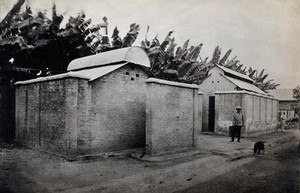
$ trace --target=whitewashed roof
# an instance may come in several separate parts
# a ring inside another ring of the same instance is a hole
[[[41,77],[33,79],[22,81],[18,81],[13,85],[23,85],[35,83],[39,82],[43,82],[48,81],[61,79],[68,78],[76,78],[87,79],[88,81],[89,77],[81,76],[83,75],[78,75],[78,73],[73,72],[69,72],[67,73],[66,73],[55,75],[45,77]]]
[[[269,99],[277,100],[277,99],[270,95],[256,93],[254,92],[242,90],[238,91],[216,91],[215,94],[247,94],[251,95],[258,96],[266,98],[271,98]]]
[[[25,81],[19,81],[14,84],[16,85],[21,85],[34,83],[61,79],[66,78],[78,78],[85,79],[89,81],[92,81],[105,75],[127,64],[128,64],[128,62],[125,62],[118,64],[92,68],[91,69],[87,69],[76,71],[72,71],[65,73],[51,76],[43,77],[38,78]]]
[[[129,62],[147,67],[150,67],[150,61],[146,53],[142,48],[135,46],[134,47],[130,47],[118,49],[97,54],[84,57],[76,59],[70,62],[68,66],[67,71],[70,71],[84,69],[97,67],[116,64],[120,62]]]
[[[257,93],[266,95],[267,94],[256,86],[250,83],[237,79],[224,75],[223,75],[224,77],[237,86],[241,89],[244,90],[255,92]]]
[[[217,66],[225,72],[241,78],[244,79],[245,79],[252,82],[252,83],[254,82],[253,79],[252,79],[248,76],[244,74],[240,73],[225,67],[224,66],[216,65]]]
[[[21,85],[47,81],[60,79],[73,77],[76,78],[86,79],[92,81],[105,75],[129,63],[134,63],[134,64],[146,67],[150,67],[150,61],[145,51],[142,48],[134,46],[136,47],[131,47],[113,50],[89,56],[76,59],[70,62],[68,68],[68,72],[66,73],[50,76],[37,78],[25,81],[19,81],[14,84],[17,85]]]
[[[177,82],[165,80],[154,78],[148,78],[146,81],[146,83],[155,83],[167,85],[173,86],[186,88],[197,89],[199,88],[199,86],[195,84],[190,84]],[[200,94],[202,94],[202,92],[197,93]]]
[[[277,99],[281,101],[296,101],[295,97],[294,99],[293,96],[293,89],[273,89],[275,90],[271,90],[267,91],[270,92],[268,93],[272,95]]]

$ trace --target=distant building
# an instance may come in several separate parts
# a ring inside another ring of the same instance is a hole
[[[221,133],[227,133],[232,123],[233,114],[235,113],[235,106],[241,106],[245,121],[245,127],[242,132],[247,134],[267,132],[276,129],[277,125],[278,109],[278,101],[254,85],[252,79],[246,75],[237,72],[220,65],[217,65],[211,69],[208,76],[199,86],[199,91],[203,92],[203,114],[202,131]]]
[[[274,96],[274,98],[278,99],[279,101],[279,110],[280,114],[284,112],[286,113],[287,119],[291,119],[294,118],[295,114],[295,109],[298,108],[299,108],[299,103],[293,96],[293,89],[276,89],[274,90],[270,90],[269,93]]]
[[[25,145],[33,147],[37,147],[49,152],[63,156],[70,160],[82,155],[95,154],[116,151],[127,149],[145,147],[146,107],[146,87],[145,80],[149,77],[149,73],[150,62],[147,55],[141,48],[135,47],[130,47],[102,53],[73,60],[69,65],[67,73],[18,82],[15,84],[16,88],[16,140]]]

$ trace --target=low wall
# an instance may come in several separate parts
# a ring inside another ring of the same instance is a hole
[[[215,118],[216,132],[220,134],[226,134],[229,130],[229,126],[232,126],[233,114],[236,112],[235,107],[240,105],[242,108],[242,113],[244,117],[245,126],[242,130],[242,133],[246,135],[253,135],[263,133],[271,132],[277,130],[278,118],[278,100],[268,96],[264,95],[255,94],[250,92],[242,91],[234,91],[228,92],[224,91],[220,91],[215,93],[216,99],[216,116]]]
[[[146,85],[145,80],[149,77],[142,69],[135,65],[126,65],[119,69],[96,80],[89,82],[88,86],[83,85],[79,87],[79,99],[81,102],[77,104],[81,112],[78,112],[78,155],[105,153],[108,152],[145,147],[146,110]]]
[[[77,133],[77,120],[76,116],[77,108],[77,79],[69,78],[60,80],[31,83],[33,84],[16,85],[16,140],[22,144],[31,147],[40,148],[44,151],[60,155],[68,159],[75,159],[76,155],[77,141],[77,137],[73,135]]]
[[[52,76],[26,81],[16,83],[16,140],[25,145],[31,147],[37,147],[49,152],[60,155],[70,160],[83,155],[98,154],[135,148],[145,148],[146,108],[146,85],[145,81],[148,77],[147,73],[141,68],[133,65],[127,65],[119,69],[100,78],[90,82],[81,78],[61,76]]]
[[[194,85],[179,83],[151,78],[146,81],[147,85],[146,106],[146,155],[153,156],[193,149],[197,147],[197,133],[201,132],[202,118],[202,93],[198,93],[198,86]]]

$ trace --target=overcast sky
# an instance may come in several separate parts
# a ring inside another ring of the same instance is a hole
[[[47,9],[50,17],[52,3],[56,2],[58,13],[65,13],[65,21],[71,15],[76,16],[80,10],[84,10],[88,18],[92,18],[92,24],[101,23],[104,16],[108,17],[109,27],[109,35],[111,35],[113,28],[117,25],[122,38],[127,33],[130,24],[134,22],[141,25],[139,37],[135,44],[140,45],[141,40],[144,39],[147,25],[151,27],[148,35],[148,39],[152,39],[157,33],[160,40],[164,39],[169,30],[174,30],[173,36],[178,44],[182,45],[186,39],[190,39],[191,45],[204,44],[201,53],[202,58],[209,56],[210,59],[214,49],[218,44],[222,49],[222,57],[228,49],[233,48],[230,58],[236,56],[245,65],[260,70],[264,69],[269,75],[267,79],[274,79],[275,82],[281,84],[280,88],[293,88],[300,84],[300,50],[299,46],[300,40],[300,0],[71,0],[28,0],[28,4],[35,10],[42,10]],[[0,0],[0,18],[3,18],[7,12],[17,0]]]

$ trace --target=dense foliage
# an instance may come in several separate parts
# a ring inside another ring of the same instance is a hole
[[[87,19],[83,11],[75,17],[70,17],[64,29],[60,25],[63,19],[63,15],[58,15],[56,11],[56,6],[53,4],[52,13],[52,18],[47,18],[43,12],[39,12],[35,15],[32,14],[31,8],[27,6],[24,12],[20,13],[21,7],[26,0],[19,0],[12,9],[0,23],[0,55],[1,67],[9,66],[7,67],[14,69],[13,79],[22,79],[35,77],[41,69],[44,73],[44,75],[49,74],[65,72],[70,61],[76,58],[85,56],[114,49],[132,46],[138,35],[140,29],[139,25],[134,23],[129,26],[129,31],[123,39],[119,36],[119,32],[116,26],[110,39],[107,33],[108,22],[105,16],[102,23],[93,26],[91,19]],[[264,91],[276,88],[280,84],[272,83],[273,80],[265,81],[268,75],[264,73],[264,69],[260,72],[246,67],[238,61],[235,57],[229,60],[232,49],[228,50],[221,58],[221,49],[218,45],[214,50],[211,60],[207,58],[203,59],[199,56],[203,45],[189,46],[189,39],[182,46],[178,46],[175,42],[175,38],[171,38],[173,31],[170,31],[162,43],[155,37],[151,42],[147,40],[147,33],[145,40],[141,42],[141,46],[147,53],[151,62],[151,70],[155,77],[176,81],[200,84],[208,75],[208,71],[217,64],[247,75],[253,79],[256,85]],[[104,30],[104,34],[99,32]]]
[[[151,42],[146,39],[142,42],[142,46],[148,54],[151,61],[151,69],[154,74],[158,77],[171,80],[184,82],[191,83],[200,84],[208,75],[209,70],[216,65],[221,65],[240,73],[247,75],[254,80],[254,84],[264,91],[274,89],[280,84],[273,83],[272,80],[265,81],[268,75],[269,74],[264,74],[264,69],[260,72],[249,67],[249,68],[240,63],[236,56],[229,60],[229,57],[232,51],[232,48],[226,52],[222,58],[221,55],[221,49],[218,45],[213,52],[211,60],[207,57],[203,60],[200,56],[201,49],[203,45],[202,43],[198,45],[189,47],[189,39],[184,43],[182,47],[176,47],[175,38],[171,38],[173,31],[170,31],[162,43],[160,43],[156,36]]]
[[[299,101],[300,101],[300,85],[299,85],[293,89],[293,97]]]
[[[91,19],[87,19],[83,11],[75,17],[70,17],[65,27],[61,29],[60,25],[64,17],[57,14],[55,5],[53,5],[52,12],[52,18],[47,18],[44,12],[39,12],[34,16],[30,7],[26,7],[25,11],[20,13],[21,6],[24,4],[25,0],[19,0],[12,9],[0,23],[0,67],[13,69],[15,79],[23,79],[36,77],[41,69],[46,76],[46,70],[51,72],[51,74],[65,72],[70,61],[77,58],[113,49],[131,46],[137,37],[140,26],[134,23],[130,25],[130,30],[122,40],[119,36],[117,26],[112,36],[111,44],[107,35],[107,18],[103,17],[103,23],[95,25],[91,25]],[[100,30],[104,30],[104,33],[100,34]]]

